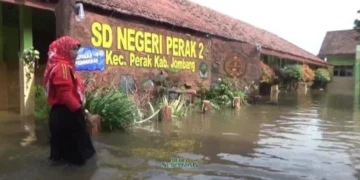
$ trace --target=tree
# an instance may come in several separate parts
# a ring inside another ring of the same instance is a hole
[[[354,22],[354,29],[360,32],[360,19],[356,19]],[[360,15],[360,10],[358,12]]]

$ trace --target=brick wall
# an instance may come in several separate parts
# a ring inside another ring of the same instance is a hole
[[[111,65],[107,64],[104,71],[87,71],[81,72],[84,79],[91,79],[96,80],[88,88],[96,88],[110,85],[112,83],[117,86],[119,85],[120,77],[124,75],[128,75],[134,78],[138,86],[143,82],[149,79],[153,79],[162,69],[167,76],[172,76],[180,86],[186,82],[195,86],[200,83],[210,86],[212,81],[220,77],[230,75],[238,79],[239,83],[244,86],[251,82],[259,79],[260,74],[259,70],[260,54],[253,45],[237,42],[230,41],[220,38],[208,36],[205,34],[188,30],[180,29],[159,23],[154,22],[129,16],[122,16],[110,14],[104,15],[90,11],[86,11],[86,16],[85,20],[79,22],[72,18],[70,23],[71,27],[70,34],[80,40],[83,46],[94,46],[92,39],[95,35],[92,31],[92,25],[96,22],[110,26],[112,30],[112,35],[114,39],[110,47],[97,47],[108,51],[112,51],[113,54],[122,55],[127,65]],[[191,62],[195,62],[195,71],[187,70],[180,70],[175,73],[167,68],[157,68],[155,67],[149,68],[130,66],[130,54],[134,53],[138,56],[149,56],[154,57],[156,54],[123,50],[118,48],[117,35],[117,27],[124,28],[130,28],[136,31],[151,32],[162,36],[162,52],[161,57],[165,57],[169,65],[172,63],[172,58],[180,59]],[[196,42],[195,53],[197,57],[179,57],[171,53],[167,55],[167,40],[165,40],[167,36],[179,38],[185,41],[191,41]],[[198,57],[201,51],[203,58]],[[206,70],[200,71],[201,66]]]

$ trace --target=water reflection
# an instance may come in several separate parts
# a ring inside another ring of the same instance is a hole
[[[21,122],[23,125],[24,129],[28,134],[22,141],[20,144],[24,147],[29,145],[33,143],[37,140],[36,136],[35,127],[35,122],[33,117],[23,117],[21,118]]]
[[[156,123],[145,126],[128,133],[105,133],[94,140],[98,152],[94,167],[90,164],[81,169],[77,169],[63,167],[51,168],[45,158],[49,152],[46,144],[38,143],[21,148],[18,142],[27,135],[22,128],[17,129],[13,120],[5,121],[0,121],[0,135],[6,138],[0,138],[0,160],[6,164],[11,164],[0,167],[0,178],[11,179],[17,179],[23,177],[32,177],[36,179],[44,172],[46,177],[54,176],[63,179],[67,176],[79,179],[181,179],[323,179],[343,179],[350,180],[359,178],[360,166],[360,116],[359,101],[355,100],[354,96],[319,92],[312,92],[307,94],[279,93],[279,105],[260,105],[245,107],[238,111],[224,110],[206,114],[195,113],[182,120],[175,120],[171,123]],[[167,161],[176,156],[184,157],[200,163],[199,168],[195,169],[162,169],[161,161]],[[37,129],[38,138],[43,137],[47,133],[40,134]]]

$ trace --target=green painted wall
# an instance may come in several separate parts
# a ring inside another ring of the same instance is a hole
[[[356,50],[356,60],[354,61],[355,63],[355,79],[354,77],[355,81],[355,99],[359,100],[360,92],[360,45],[357,45]],[[358,103],[360,102],[355,102],[356,105],[360,104]]]
[[[327,59],[327,63],[328,62],[334,65],[334,66],[341,65],[354,65],[355,63],[355,57],[328,57]],[[328,68],[330,73],[333,75],[333,70],[335,69],[331,67],[329,68]]]
[[[356,51],[356,60],[360,60],[360,43],[358,46],[357,44]]]
[[[33,46],[32,26],[32,16],[30,7],[20,6],[20,19],[19,17],[20,25],[20,40],[21,42],[20,47],[21,51],[22,51]]]
[[[334,65],[354,65],[355,63],[355,57],[329,57],[328,56],[327,61],[330,63]]]

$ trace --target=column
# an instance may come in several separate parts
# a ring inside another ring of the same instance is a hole
[[[272,85],[271,87],[270,102],[274,103],[278,103],[278,102],[279,87],[278,86],[280,85],[276,84],[276,85]]]
[[[4,38],[3,21],[4,17],[2,17],[2,13],[3,5],[0,1],[0,84],[1,82],[2,86],[7,87],[7,73],[6,64],[4,58],[5,58],[4,53]],[[1,88],[0,91],[0,97],[2,97],[2,102],[4,103],[0,103],[0,110],[3,110],[8,108],[8,88]]]
[[[59,37],[63,36],[64,35],[69,35],[70,33],[70,20],[72,12],[72,6],[74,5],[74,1],[72,0],[59,0],[55,9],[56,23],[56,36]]]
[[[19,69],[20,91],[20,115],[25,116],[33,115],[35,109],[34,94],[35,87],[34,86],[35,82],[35,78],[34,73],[29,73],[29,67],[24,63],[20,59],[19,64]],[[19,7],[20,17],[19,15],[20,34],[20,52],[33,46],[32,29],[32,17],[31,10],[29,7],[21,6]]]
[[[355,68],[354,67],[355,71],[355,74],[354,72],[355,78],[354,78],[355,80],[355,97],[354,97],[355,99],[359,99],[360,91],[360,43],[358,46],[357,44],[356,51]]]
[[[3,40],[4,42],[3,37],[3,24],[2,9],[2,4],[0,1],[0,63],[4,61],[3,56],[4,58],[3,51],[4,53],[3,48]]]

